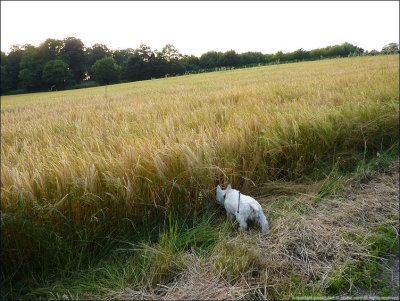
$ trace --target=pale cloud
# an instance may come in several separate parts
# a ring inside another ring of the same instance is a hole
[[[50,2],[44,1],[30,2],[7,2],[1,1],[1,50],[8,52],[12,44],[22,44],[29,43],[37,46],[47,38],[62,39],[69,36],[80,38],[88,48],[95,43],[103,43],[112,49],[135,48],[142,42],[158,50],[168,43],[172,43],[181,53],[199,55],[210,50],[225,51],[233,48],[236,52],[252,51],[260,51],[264,53],[274,53],[280,50],[287,52],[301,48],[310,49],[346,42],[352,43],[367,50],[380,49],[389,42],[399,42],[399,2],[369,2],[252,2],[117,2]]]

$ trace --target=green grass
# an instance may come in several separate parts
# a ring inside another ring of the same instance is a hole
[[[221,219],[213,207],[200,213],[196,213],[189,219],[181,216],[174,218],[170,215],[167,224],[161,225],[156,229],[141,229],[140,232],[133,231],[124,237],[113,238],[109,237],[107,243],[102,246],[99,252],[95,255],[84,249],[78,258],[69,257],[66,265],[60,265],[55,269],[43,268],[42,272],[28,275],[16,282],[2,287],[2,299],[13,299],[17,298],[36,299],[61,298],[64,294],[74,299],[79,299],[91,294],[98,296],[108,296],[114,292],[123,291],[127,288],[132,289],[140,289],[149,288],[158,283],[166,283],[185,267],[183,254],[190,251],[201,256],[207,256],[218,242],[222,234],[227,233],[228,228],[223,226]],[[83,258],[87,262],[82,262]]]
[[[398,292],[398,287],[390,288],[390,277],[382,271],[387,267],[387,262],[391,257],[389,256],[399,256],[399,240],[398,233],[391,227],[381,225],[374,230],[371,235],[366,238],[369,245],[368,250],[370,256],[366,262],[355,264],[348,264],[343,271],[337,271],[333,279],[330,283],[327,289],[327,293],[331,295],[338,294],[346,290],[350,290],[350,293],[354,292],[354,287],[351,291],[351,285],[364,289],[376,291],[383,297],[396,295]]]

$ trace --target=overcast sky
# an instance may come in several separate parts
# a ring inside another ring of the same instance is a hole
[[[200,55],[208,50],[225,51],[233,49],[238,52],[253,51],[260,51],[264,53],[275,53],[280,50],[285,52],[303,48],[307,50],[345,42],[349,42],[367,50],[378,49],[391,42],[399,43],[399,1],[375,2],[246,2],[180,2],[80,2],[57,1],[1,2],[1,50],[7,53],[12,45],[29,43],[37,46],[47,38],[61,39],[71,36],[80,38],[87,48],[95,43],[105,44],[111,49],[137,48],[143,42],[154,49],[161,50],[165,44],[172,43],[181,53]]]

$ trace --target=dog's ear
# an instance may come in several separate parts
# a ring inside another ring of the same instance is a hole
[[[226,189],[227,190],[231,190],[232,189],[230,184],[229,183]]]
[[[222,190],[219,184],[217,187],[217,191],[221,191]]]

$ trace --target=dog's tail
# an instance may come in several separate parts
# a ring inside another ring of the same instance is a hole
[[[262,210],[262,208],[259,208],[258,212],[259,218],[259,222],[263,233],[267,233],[269,230],[269,224]]]

